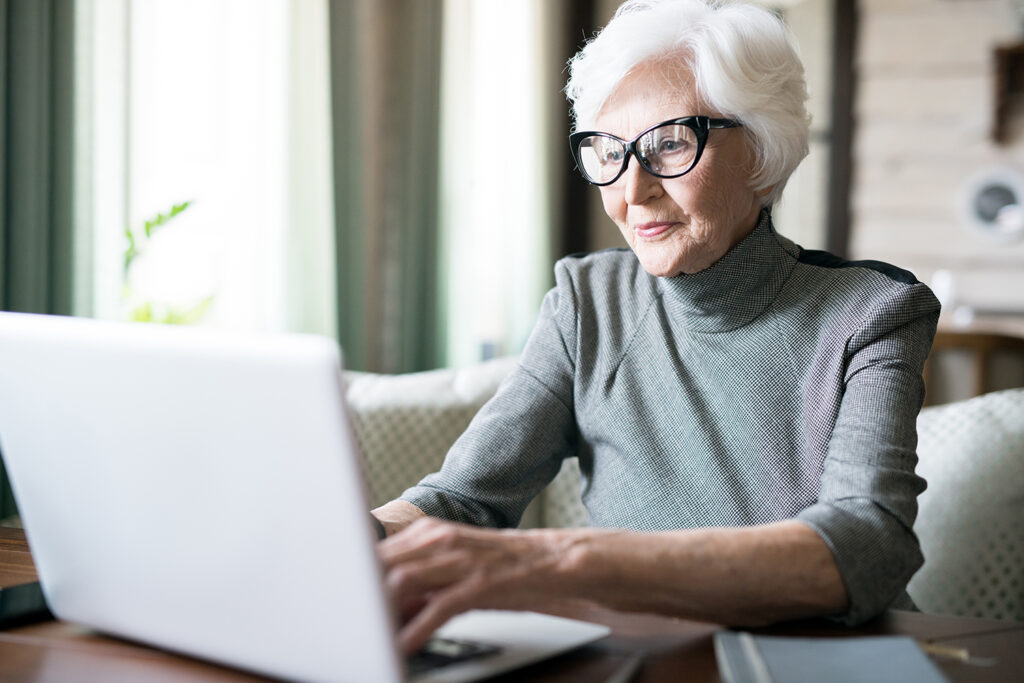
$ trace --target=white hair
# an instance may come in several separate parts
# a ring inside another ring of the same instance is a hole
[[[608,25],[569,61],[570,76],[565,91],[572,105],[576,131],[591,129],[603,106],[624,78],[646,63],[665,63],[691,72],[699,101],[718,113],[741,121],[756,159],[750,185],[756,190],[773,189],[763,198],[763,205],[772,205],[780,196],[788,178],[807,153],[810,118],[805,107],[807,96],[803,68],[788,30],[775,14],[754,5],[708,0],[628,0],[621,5]]]

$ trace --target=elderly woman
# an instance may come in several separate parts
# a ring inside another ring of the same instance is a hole
[[[572,62],[568,90],[579,130],[569,138],[579,171],[601,191],[604,206],[631,248],[563,258],[518,367],[454,446],[440,471],[374,512],[391,536],[380,545],[391,592],[405,609],[404,646],[412,650],[450,616],[473,607],[528,608],[548,605],[561,598],[587,600],[607,606],[745,626],[823,614],[854,624],[893,606],[911,606],[904,587],[923,560],[912,527],[924,481],[915,475],[915,418],[924,396],[921,374],[940,310],[935,297],[908,272],[879,262],[848,262],[824,252],[805,250],[775,232],[770,209],[807,150],[808,120],[803,70],[784,27],[774,15],[756,7],[691,0],[630,0]],[[569,456],[579,459],[590,529],[503,531],[478,527],[511,527]]]

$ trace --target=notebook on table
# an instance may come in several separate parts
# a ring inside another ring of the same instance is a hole
[[[357,447],[344,400],[339,349],[333,340],[305,335],[240,335],[152,325],[111,323],[64,317],[0,313],[0,446],[47,600],[57,617],[143,643],[262,674],[296,680],[407,681],[407,666],[396,645],[396,626],[383,586]],[[416,674],[414,680],[472,680],[522,666],[594,640],[609,632],[604,626],[530,613],[478,611],[455,618],[439,633],[453,641],[483,641],[481,657]],[[436,645],[442,661],[451,644]]]
[[[946,683],[947,679],[922,651],[911,636],[822,637],[797,637],[758,635],[747,632],[723,630],[715,634],[714,646],[721,678],[726,683],[782,683],[812,681],[828,681],[832,683]]]

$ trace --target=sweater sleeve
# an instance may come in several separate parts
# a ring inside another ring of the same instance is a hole
[[[556,287],[545,296],[539,317],[523,352],[518,366],[501,385],[495,395],[478,413],[448,453],[440,471],[430,475],[402,494],[401,499],[412,503],[429,515],[481,526],[510,527],[517,525],[527,505],[557,474],[564,458],[574,455],[578,436],[574,413],[573,394],[575,339],[575,299],[571,280],[563,263],[556,266]]]
[[[913,527],[917,512],[917,496],[927,485],[914,471],[917,460],[916,418],[923,400],[922,368],[935,334],[939,305],[927,287],[917,284],[905,287],[879,304],[847,342],[843,396],[825,460],[818,501],[796,517],[816,530],[831,549],[849,595],[850,607],[839,619],[850,624],[859,623],[884,611],[902,596],[908,581],[924,561]]]

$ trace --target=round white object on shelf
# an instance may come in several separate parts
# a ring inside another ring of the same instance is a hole
[[[968,225],[977,233],[992,241],[1006,243],[1024,239],[1024,174],[1013,168],[1005,166],[992,166],[984,169],[969,178],[965,186],[962,204],[962,214]]]

